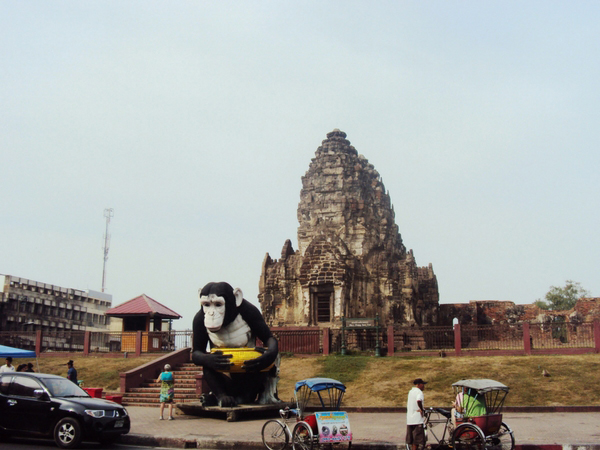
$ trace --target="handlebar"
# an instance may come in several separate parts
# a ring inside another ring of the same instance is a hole
[[[298,409],[294,409],[287,407],[283,409],[280,409],[279,412],[280,416],[284,419],[288,419],[291,413],[292,414],[298,416],[300,414]]]

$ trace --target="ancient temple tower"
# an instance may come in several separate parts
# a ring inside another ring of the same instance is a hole
[[[427,267],[417,267],[412,250],[406,250],[396,224],[394,210],[379,174],[364,156],[360,155],[346,138],[346,133],[336,129],[329,133],[318,149],[302,181],[298,211],[298,251],[293,249],[290,240],[285,241],[280,260],[273,260],[267,252],[264,260],[259,287],[259,300],[265,320],[272,326],[305,325],[339,326],[343,315],[348,318],[375,317],[377,313],[384,324],[436,324],[439,299],[437,281],[431,264]]]

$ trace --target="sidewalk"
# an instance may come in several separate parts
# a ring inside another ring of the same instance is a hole
[[[223,419],[209,418],[177,414],[174,421],[159,420],[159,408],[127,407],[132,423],[130,434],[123,437],[122,442],[128,444],[168,447],[175,448],[224,449],[251,450],[264,448],[261,438],[261,429],[267,418],[229,422]],[[514,432],[517,448],[523,450],[573,450],[600,450],[600,412],[509,412],[504,414],[504,420]],[[348,412],[353,437],[352,450],[395,450],[404,449],[405,421],[405,413],[387,412],[374,413],[356,412]]]

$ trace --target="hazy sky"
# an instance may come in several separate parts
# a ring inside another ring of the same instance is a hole
[[[143,293],[184,315],[174,327],[188,329],[199,306],[197,290],[209,281],[225,281],[244,290],[245,298],[256,304],[261,264],[267,252],[277,259],[287,237],[297,249],[297,210],[302,178],[323,138],[336,127],[346,132],[353,146],[375,166],[391,196],[401,236],[421,267],[432,263],[438,279],[441,303],[458,303],[473,300],[511,300],[522,305],[543,297],[551,285],[562,286],[568,278],[579,282],[593,295],[600,296],[600,113],[600,3],[596,1],[441,1],[117,1],[0,1],[0,272],[70,288],[101,290],[103,258],[104,208],[114,208],[106,285],[115,306]]]

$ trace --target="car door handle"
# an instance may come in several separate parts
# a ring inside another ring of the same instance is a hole
[[[17,404],[17,401],[12,399],[8,399],[10,400],[7,400],[7,403],[11,406],[13,406]]]

